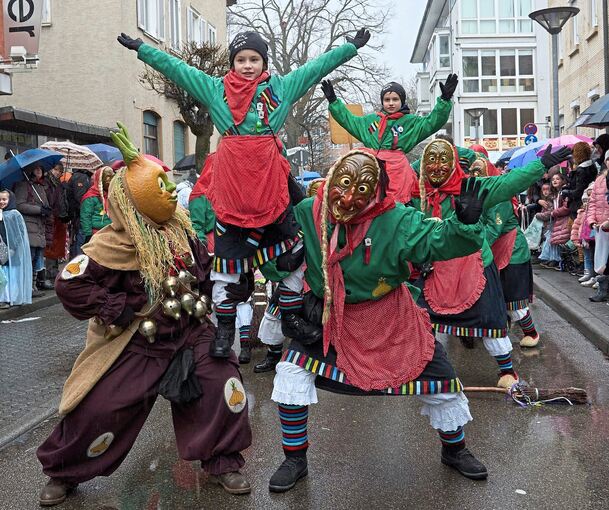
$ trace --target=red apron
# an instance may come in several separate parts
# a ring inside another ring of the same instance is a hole
[[[491,249],[493,253],[495,263],[498,270],[504,269],[509,263],[512,256],[517,234],[517,230],[515,229],[499,237],[492,246]]]
[[[254,136],[237,135],[223,137],[218,146],[211,167],[211,178],[207,194],[218,219],[223,223],[245,228],[256,228],[270,225],[276,221],[289,205],[289,197],[287,179],[290,169],[289,162],[282,156],[276,138],[270,135]]]
[[[411,198],[413,186],[415,186],[418,180],[417,176],[404,153],[399,150],[395,150],[383,149],[379,150],[367,148],[360,149],[375,156],[386,163],[385,167],[389,178],[389,185],[387,191],[387,195],[393,198],[396,202],[405,203],[409,202]]]

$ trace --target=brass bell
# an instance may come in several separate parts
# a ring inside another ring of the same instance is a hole
[[[197,300],[194,304],[193,313],[195,318],[196,318],[202,322],[205,318],[208,312],[208,308],[205,303],[200,300]]]
[[[195,282],[197,280],[196,279],[189,271],[185,270],[180,270],[177,278],[183,285],[187,286],[191,283]]]
[[[104,336],[104,340],[109,341],[113,340],[122,334],[124,330],[125,329],[121,327],[113,324],[106,328],[106,331]]]
[[[182,309],[186,311],[186,312],[190,317],[193,313],[193,309],[195,304],[195,298],[190,293],[186,293],[181,296],[181,297],[180,301]]]
[[[155,321],[150,319],[144,319],[140,324],[138,330],[142,335],[146,337],[147,341],[150,343],[155,343],[155,336],[157,332],[157,327]]]
[[[179,288],[180,284],[179,280],[175,276],[170,276],[163,281],[163,289],[166,294],[171,297],[175,297],[176,293]]]
[[[180,320],[181,305],[179,301],[174,298],[170,298],[163,301],[162,305],[163,309],[163,314],[176,320]]]

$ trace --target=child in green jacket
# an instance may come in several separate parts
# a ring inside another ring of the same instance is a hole
[[[90,188],[83,196],[81,201],[80,216],[81,228],[84,235],[85,242],[89,241],[94,233],[106,226],[112,223],[107,213],[105,204],[106,204],[110,182],[114,175],[114,171],[109,166],[104,166],[95,171]]]

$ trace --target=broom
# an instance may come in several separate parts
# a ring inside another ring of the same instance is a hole
[[[512,398],[512,400],[522,407],[533,406],[539,406],[543,404],[556,403],[566,403],[570,405],[585,404],[589,403],[587,393],[584,389],[572,387],[562,388],[544,389],[526,386],[521,383],[516,383],[510,388],[488,387],[464,387],[463,391],[467,393],[501,393]]]

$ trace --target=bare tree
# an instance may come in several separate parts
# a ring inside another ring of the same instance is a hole
[[[197,169],[201,169],[210,150],[210,142],[214,127],[209,112],[205,106],[156,70],[146,66],[145,70],[140,77],[140,81],[148,88],[176,102],[182,118],[196,138],[195,155]],[[184,45],[181,51],[173,52],[188,64],[212,76],[222,77],[229,71],[228,51],[218,45],[198,45],[193,42]]]
[[[372,33],[370,43],[358,52],[358,56],[338,68],[331,77],[337,93],[343,92],[350,101],[372,104],[379,103],[370,90],[380,89],[388,74],[385,67],[374,62],[374,55],[383,49],[376,36],[381,33],[389,12],[379,1],[369,0],[253,0],[239,2],[230,8],[228,17],[229,27],[232,33],[247,30],[255,30],[269,43],[269,66],[280,75],[284,75],[335,46],[344,43],[346,34],[352,35],[361,27],[367,27]],[[288,147],[297,146],[299,136],[308,135],[313,168],[319,155],[313,148],[316,144],[309,134],[323,132],[322,123],[327,128],[327,112],[325,100],[318,87],[312,87],[294,106],[286,120],[285,135]]]

